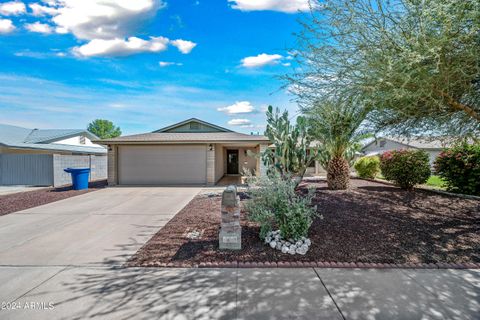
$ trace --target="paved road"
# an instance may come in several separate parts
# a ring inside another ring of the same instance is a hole
[[[190,269],[122,268],[123,262],[132,254],[194,196],[200,190],[193,188],[114,188],[91,193],[21,212],[0,217],[0,319],[235,319],[453,319],[480,319],[480,270],[374,270],[326,269]]]

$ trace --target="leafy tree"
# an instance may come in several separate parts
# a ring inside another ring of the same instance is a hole
[[[114,138],[120,136],[122,133],[120,128],[114,125],[112,121],[100,119],[96,119],[89,124],[87,130],[102,139]]]
[[[327,100],[316,103],[310,108],[304,108],[309,124],[311,136],[319,143],[318,160],[327,172],[327,181],[329,189],[338,190],[348,189],[349,185],[350,165],[352,165],[356,153],[359,152],[362,146],[361,141],[369,136],[367,129],[360,128],[368,112],[367,108],[355,104],[350,101],[334,100]]]
[[[376,125],[376,129],[398,134],[413,134],[430,130],[437,133],[466,135],[480,133],[480,0],[332,0],[312,1],[312,13],[302,21],[303,29],[298,35],[299,45],[296,55],[300,67],[296,73],[286,76],[289,86],[302,104],[309,105],[316,101],[331,97],[351,98],[375,109],[368,118]]]
[[[273,150],[269,148],[261,155],[262,159],[269,169],[277,172],[282,177],[286,179],[293,176],[296,181],[297,185],[302,179],[308,166],[314,161],[317,154],[315,149],[311,149],[311,144],[312,140],[307,131],[307,123],[305,117],[297,117],[295,126],[290,123],[289,115],[286,109],[282,114],[277,107],[274,112],[273,107],[269,106],[266,114],[267,118],[267,126],[265,134],[274,144]]]

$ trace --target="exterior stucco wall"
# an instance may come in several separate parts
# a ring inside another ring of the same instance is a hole
[[[379,155],[387,151],[406,149],[419,149],[412,147],[389,140],[385,140],[385,145],[381,146],[379,141],[374,142],[362,150],[366,155],[372,154],[377,154]],[[429,155],[429,160],[431,165],[433,166],[434,161],[441,151],[441,149],[424,149]]]
[[[95,144],[87,137],[80,135],[72,137],[71,137],[67,139],[59,140],[51,143],[54,144],[62,144],[67,145],[82,146],[99,147],[103,147],[103,146],[96,144]],[[85,138],[85,142],[83,145],[81,142],[81,137],[83,137]]]

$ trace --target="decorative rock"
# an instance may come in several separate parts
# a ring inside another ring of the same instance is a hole
[[[275,230],[273,231],[267,232],[265,239],[265,244],[267,244],[272,248],[280,251],[284,253],[305,255],[309,249],[311,244],[311,240],[305,237],[301,237],[297,242],[292,239],[287,240],[289,241],[284,240],[281,235],[280,230]]]

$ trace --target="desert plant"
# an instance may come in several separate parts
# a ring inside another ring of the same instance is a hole
[[[359,177],[363,178],[374,179],[376,176],[380,171],[380,160],[378,156],[367,156],[359,158],[356,162],[355,161],[354,167]]]
[[[314,189],[309,189],[307,194],[303,195],[296,192],[297,183],[292,179],[286,179],[277,173],[270,174],[272,175],[261,177],[256,177],[250,176],[246,178],[249,186],[247,192],[250,199],[246,201],[245,208],[249,219],[260,224],[260,238],[264,239],[268,232],[277,227],[280,231],[281,236],[285,239],[299,240],[303,237],[307,237],[309,229],[315,216],[317,216],[316,208],[311,205],[314,193]]]
[[[273,144],[273,149],[269,148],[261,155],[264,162],[268,168],[270,175],[274,171],[279,173],[282,178],[293,177],[297,184],[301,181],[309,165],[314,161],[317,154],[316,150],[311,148],[311,139],[307,131],[307,126],[305,118],[301,117],[297,117],[295,125],[290,124],[289,115],[286,110],[281,113],[277,107],[274,111],[272,106],[269,106],[266,113],[267,119],[267,126],[265,134]]]
[[[470,144],[464,143],[457,146],[443,150],[435,160],[435,171],[445,182],[448,191],[474,195],[480,195],[480,144]]]
[[[349,188],[350,165],[355,155],[361,148],[360,140],[369,136],[366,130],[359,129],[368,112],[367,108],[357,105],[354,102],[346,100],[336,99],[334,100],[326,100],[317,103],[310,107],[302,109],[307,116],[311,135],[319,144],[318,153],[317,157],[321,166],[327,171],[327,181],[329,189],[338,190],[343,190]]]
[[[404,189],[411,189],[418,184],[423,184],[427,181],[431,174],[429,159],[428,154],[422,150],[409,150],[404,149],[400,150],[388,151],[381,154],[380,163],[381,172],[385,179],[393,182]]]

